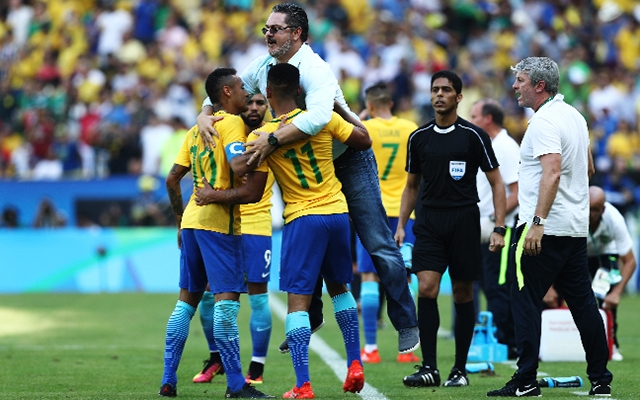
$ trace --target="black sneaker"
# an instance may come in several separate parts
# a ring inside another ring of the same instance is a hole
[[[610,384],[600,384],[596,382],[592,382],[592,386],[589,392],[590,397],[591,396],[595,396],[610,397],[611,395],[611,388]]]
[[[279,352],[283,354],[290,352],[288,344],[286,337],[285,340],[280,344],[279,348]],[[319,325],[315,327],[311,326],[311,332],[312,334],[316,332],[321,328],[323,327],[325,323],[324,318]]]
[[[403,382],[404,385],[410,387],[425,387],[440,386],[441,380],[438,370],[427,366],[416,365],[415,367],[418,371],[411,375],[404,377]]]
[[[158,395],[165,397],[177,397],[177,390],[175,386],[169,383],[164,383],[161,387],[158,393]]]
[[[228,386],[225,394],[225,398],[269,398],[273,399],[275,396],[265,394],[258,390],[253,386],[247,383],[238,391],[232,392]]]
[[[445,387],[454,387],[469,386],[469,381],[465,372],[460,371],[458,368],[453,368],[448,378],[443,385]]]
[[[526,385],[521,381],[517,378],[517,373],[513,375],[510,381],[506,383],[504,387],[500,389],[487,392],[487,397],[542,397],[541,393],[540,388],[537,382],[535,381]]]

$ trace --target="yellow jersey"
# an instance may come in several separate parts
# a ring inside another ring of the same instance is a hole
[[[265,190],[260,201],[256,203],[244,204],[240,205],[242,224],[241,229],[243,234],[247,234],[265,236],[272,236],[272,221],[271,210],[272,204],[271,200],[272,196],[272,189],[274,181],[274,176],[271,170],[269,170],[265,187]]]
[[[268,167],[272,170],[281,189],[285,207],[283,213],[285,224],[301,216],[310,215],[324,215],[348,213],[346,199],[341,191],[342,185],[335,175],[332,153],[332,141],[334,137],[344,143],[350,136],[354,127],[334,112],[331,121],[318,134],[307,139],[278,147],[255,171],[266,172]],[[280,125],[280,119],[276,119],[258,129],[264,132],[275,132]],[[296,109],[288,113],[287,124],[304,111]],[[247,141],[257,139],[256,133],[251,133]]]
[[[388,217],[399,217],[401,198],[406,183],[407,175],[405,169],[407,154],[407,146],[409,135],[419,127],[414,122],[393,116],[390,120],[376,117],[362,122],[368,131],[372,141],[372,149],[376,158],[378,169],[378,175],[380,183],[382,201],[387,213]]]
[[[241,154],[243,149],[241,144],[245,142],[244,121],[238,116],[230,114],[221,111],[214,113],[225,118],[213,124],[221,138],[212,137],[216,145],[213,149],[205,148],[197,126],[192,127],[187,133],[176,159],[175,164],[190,168],[193,179],[193,192],[183,214],[181,228],[188,228],[208,230],[231,235],[240,235],[240,210],[238,205],[210,204],[203,206],[198,206],[195,202],[195,192],[197,188],[203,187],[202,178],[204,176],[214,189],[223,190],[238,187],[242,184],[242,180],[234,174],[229,164],[225,150],[230,146],[236,153]]]

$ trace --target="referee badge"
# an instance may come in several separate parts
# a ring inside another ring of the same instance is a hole
[[[451,176],[455,181],[459,180],[464,176],[466,168],[466,162],[462,161],[450,161],[449,166],[449,171]]]

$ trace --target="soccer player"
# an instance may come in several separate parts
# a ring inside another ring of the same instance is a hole
[[[421,184],[424,189],[421,200],[422,206],[413,230],[416,237],[411,270],[418,276],[419,286],[418,313],[423,361],[417,372],[404,378],[403,383],[411,387],[439,386],[441,381],[436,356],[439,315],[437,298],[443,273],[448,269],[451,277],[455,311],[455,363],[443,386],[469,386],[466,371],[466,363],[475,325],[475,312],[473,300],[473,281],[479,278],[481,272],[479,200],[476,185],[476,177],[479,167],[484,171],[492,189],[496,228],[490,238],[489,248],[493,251],[500,251],[504,246],[505,191],[489,135],[481,129],[459,117],[456,112],[462,97],[462,80],[452,71],[442,70],[433,74],[431,82],[431,102],[436,114],[435,119],[418,129],[409,138],[407,165],[408,175],[401,202],[400,215],[396,232],[396,240],[399,246],[404,242],[406,224],[415,206]]]
[[[341,191],[341,185],[335,174],[332,158],[332,141],[334,137],[356,149],[366,149],[372,144],[366,130],[357,119],[337,106],[343,116],[334,113],[328,125],[314,136],[305,141],[280,146],[255,170],[266,172],[270,167],[281,189],[285,205],[280,278],[280,289],[288,293],[288,312],[285,322],[286,335],[296,376],[296,384],[291,390],[283,394],[283,398],[315,398],[311,385],[308,361],[308,350],[311,332],[308,310],[318,277],[322,275],[332,300],[335,316],[343,336],[347,355],[348,372],[342,390],[357,393],[364,387],[364,376],[360,356],[358,315],[356,302],[346,285],[353,279],[350,254],[349,217],[345,198]],[[304,113],[295,103],[300,90],[300,72],[295,66],[285,63],[272,66],[268,72],[267,97],[274,112],[279,117],[260,129],[272,135],[281,125],[288,123]],[[257,135],[252,133],[247,140],[255,139]],[[256,167],[259,160],[255,160],[250,166]],[[225,193],[213,193],[219,197],[224,197]],[[346,122],[343,117],[356,125]]]
[[[267,286],[269,282],[272,250],[272,235],[271,198],[274,179],[270,171],[264,193],[260,202],[240,205],[242,221],[241,228],[248,285],[249,303],[251,308],[250,329],[252,338],[253,352],[246,379],[248,383],[261,384],[271,332],[272,318],[269,306]],[[200,304],[200,318],[210,351],[210,358],[204,362],[204,368],[192,380],[196,383],[210,383],[215,375],[224,374],[224,369],[213,336],[213,294],[206,290]],[[264,124],[264,117],[268,107],[267,100],[263,94],[255,94],[248,100],[248,110],[240,115],[244,122],[246,135]],[[196,204],[207,204],[206,195],[209,190],[213,190],[207,181],[197,192]]]
[[[181,251],[179,299],[167,325],[164,370],[160,392],[160,396],[173,397],[177,395],[177,370],[189,331],[190,322],[208,282],[214,295],[214,335],[227,376],[227,388],[225,396],[231,398],[274,398],[259,391],[246,382],[242,374],[239,352],[237,319],[240,293],[246,292],[240,230],[240,212],[237,206],[225,204],[209,204],[203,206],[196,204],[196,191],[205,180],[220,189],[227,189],[234,194],[235,203],[246,203],[259,201],[262,196],[267,177],[265,172],[251,172],[247,174],[248,170],[241,154],[245,136],[244,126],[241,118],[236,115],[247,109],[246,102],[248,95],[234,69],[228,68],[218,68],[208,76],[205,85],[208,95],[222,109],[217,114],[225,117],[216,123],[220,136],[216,148],[206,148],[202,143],[197,126],[189,130],[166,182],[169,197],[178,225],[178,245]],[[183,208],[180,181],[190,170],[193,176],[194,190],[187,207]],[[247,173],[246,184],[241,186],[240,177]]]
[[[393,106],[390,89],[384,84],[378,84],[366,89],[365,94],[366,109],[361,115],[365,114],[371,118],[362,122],[367,129],[372,140],[372,149],[376,158],[382,199],[392,231],[396,229],[400,208],[400,200],[406,179],[407,173],[404,169],[409,135],[419,127],[414,122],[394,116],[391,111]],[[360,298],[365,344],[361,352],[361,358],[364,363],[377,363],[381,362],[377,344],[377,327],[378,313],[380,306],[380,285],[378,276],[370,256],[360,241],[356,243],[357,249],[358,270],[362,277]],[[407,224],[405,242],[409,252],[415,241],[413,233],[413,213]],[[399,353],[397,358],[398,362],[416,363],[420,359],[411,352],[405,354]]]

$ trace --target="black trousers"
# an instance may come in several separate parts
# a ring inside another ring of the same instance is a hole
[[[586,238],[567,237],[544,235],[542,239],[542,253],[536,256],[518,255],[518,247],[516,251],[516,263],[521,274],[512,287],[511,296],[518,351],[518,373],[525,382],[533,382],[536,378],[540,345],[542,299],[553,283],[562,292],[581,336],[582,343],[586,354],[588,376],[590,381],[606,384],[612,380],[612,374],[607,368],[609,354],[604,326],[591,286],[587,261]]]
[[[484,243],[481,246],[482,260],[483,264],[482,277],[478,283],[484,294],[487,301],[487,308],[493,315],[493,321],[497,328],[496,335],[498,342],[506,345],[511,349],[516,347],[515,330],[511,309],[510,296],[511,283],[515,278],[515,265],[511,256],[504,264],[502,261],[502,252],[493,252],[489,251],[488,244]],[[501,282],[501,273],[503,268],[506,268],[506,278],[505,282]],[[510,252],[509,243],[506,243],[507,248],[502,251]]]

